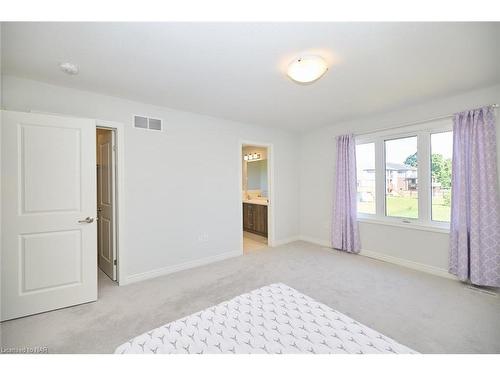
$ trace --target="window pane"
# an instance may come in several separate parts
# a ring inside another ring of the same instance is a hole
[[[431,167],[432,205],[432,220],[437,221],[449,222],[451,213],[451,181],[452,161],[453,139],[453,135],[452,131],[431,134]]]
[[[418,218],[418,194],[417,183],[418,185],[417,172],[418,159],[417,150],[417,136],[385,141],[386,179],[386,215],[389,216],[409,218]]]
[[[357,179],[357,201],[358,199],[357,208],[359,213],[374,214],[376,213],[375,202],[375,143],[367,143],[356,146]]]

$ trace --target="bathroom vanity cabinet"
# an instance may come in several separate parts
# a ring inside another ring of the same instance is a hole
[[[260,235],[266,237],[268,236],[268,208],[266,205],[246,203],[243,203],[243,230]]]

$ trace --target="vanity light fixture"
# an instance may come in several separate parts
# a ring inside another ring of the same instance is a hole
[[[327,63],[322,57],[314,55],[307,55],[295,58],[288,66],[287,75],[295,82],[304,84],[307,83],[311,83],[317,80],[323,76],[328,69]]]
[[[245,154],[243,158],[246,161],[252,161],[261,159],[261,154],[259,153],[255,153],[251,154]]]

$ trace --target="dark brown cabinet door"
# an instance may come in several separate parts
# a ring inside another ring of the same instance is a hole
[[[243,228],[250,231],[254,229],[253,216],[253,204],[243,203]]]
[[[245,231],[248,227],[248,218],[247,220],[248,214],[248,205],[244,203],[243,204],[243,228]]]
[[[254,220],[255,228],[256,232],[257,232],[263,235],[267,236],[267,206],[259,205],[255,205],[255,210],[256,214],[254,216]]]
[[[268,233],[267,227],[268,227],[267,213],[268,207],[266,206],[254,204],[243,203],[243,229],[247,231],[261,235],[267,237]]]

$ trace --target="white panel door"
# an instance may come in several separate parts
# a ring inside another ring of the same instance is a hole
[[[1,321],[97,300],[97,241],[95,217],[96,213],[95,138],[95,122],[91,120],[18,112],[2,111],[2,260],[1,264],[2,280]]]
[[[114,144],[113,139],[114,135],[113,131],[98,129],[97,134],[97,200],[98,222],[98,260],[99,268],[109,276],[112,280],[116,280],[116,267],[115,263],[116,255],[115,246],[114,203],[115,199],[114,188],[114,179],[115,175],[114,166]]]

